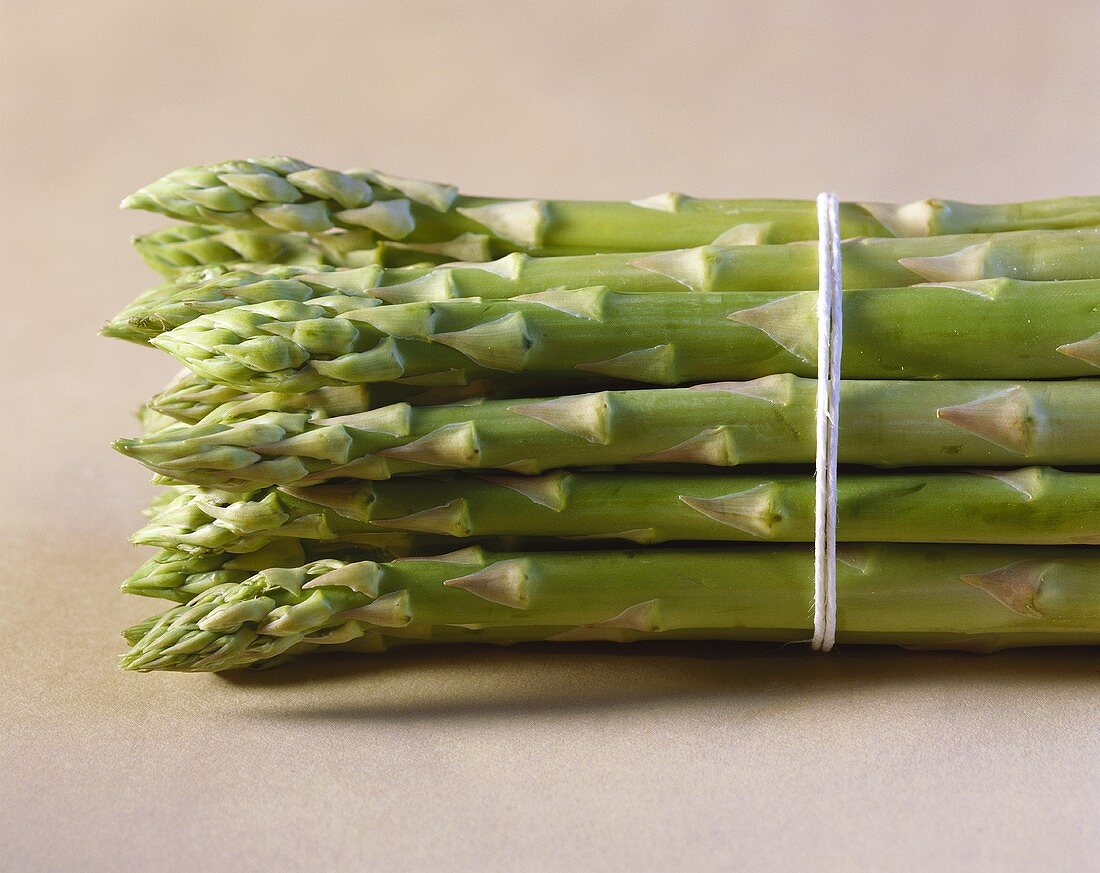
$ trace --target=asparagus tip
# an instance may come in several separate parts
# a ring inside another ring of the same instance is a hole
[[[119,204],[119,209],[144,209],[149,208],[150,200],[143,190],[141,190],[125,197]]]

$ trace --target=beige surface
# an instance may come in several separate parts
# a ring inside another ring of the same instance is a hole
[[[106,448],[109,438],[134,430],[130,411],[172,371],[160,356],[94,337],[94,327],[153,278],[127,249],[127,235],[157,222],[113,210],[120,196],[176,165],[280,150],[333,166],[367,163],[502,194],[638,196],[672,188],[703,194],[810,196],[829,185],[848,197],[907,198],[930,193],[981,199],[1100,192],[1099,10],[1095,3],[995,4],[845,4],[830,18],[818,3],[778,10],[775,3],[689,4],[325,3],[3,2],[4,319],[0,320],[4,407],[0,702],[0,869],[290,870],[311,858],[313,869],[446,870],[1012,870],[1097,869],[1100,786],[1098,663],[1096,652],[1038,652],[979,657],[848,649],[830,657],[715,646],[482,650],[323,661],[241,678],[118,673],[116,630],[150,610],[114,590],[140,556],[125,541],[149,492],[144,473]]]

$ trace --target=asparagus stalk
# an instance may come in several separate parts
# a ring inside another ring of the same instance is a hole
[[[850,238],[842,242],[845,287],[886,287],[928,280],[968,280],[1003,276],[1035,280],[1097,277],[1096,228],[917,237]],[[487,236],[469,233],[446,243],[415,245],[378,239],[369,231],[328,233],[313,237],[298,233],[276,234],[179,224],[135,239],[134,245],[148,264],[167,277],[175,277],[205,266],[285,264],[355,268],[373,265],[401,267],[420,262],[482,262],[490,260]],[[741,245],[714,245],[662,252],[623,254],[611,253],[537,258],[534,267],[507,255],[492,286],[507,292],[507,282],[517,282],[510,272],[529,273],[521,279],[530,287],[542,277],[543,289],[567,282],[584,285],[586,272],[619,289],[618,282],[639,283],[638,270],[649,270],[690,286],[716,284],[732,286],[721,290],[800,290],[816,283],[816,249],[803,243],[763,244],[746,237]],[[403,293],[438,293],[437,282],[425,280]]]
[[[403,477],[378,483],[333,483],[283,490],[272,488],[241,494],[193,489],[185,491],[133,536],[133,542],[200,554],[247,551],[284,538],[336,541],[395,532],[424,533],[456,538],[510,536],[625,540],[645,544],[672,541],[814,541],[814,482],[809,476],[789,474],[588,473],[558,472],[534,477],[495,474],[446,478]],[[841,475],[838,490],[838,540],[849,542],[960,542],[1022,544],[1100,544],[1100,475],[1034,467],[1007,471],[882,473]]]
[[[244,229],[321,233],[337,227],[353,230],[368,229],[385,238],[415,243],[444,241],[465,233],[487,234],[496,250],[541,253],[559,251],[652,251],[703,245],[722,239],[751,237],[755,242],[784,242],[817,238],[816,208],[812,201],[752,200],[703,200],[672,193],[632,202],[518,200],[461,196],[453,186],[392,177],[373,171],[334,172],[283,156],[184,168],[169,174],[123,201],[124,207],[152,210],[180,220]],[[1003,205],[978,205],[931,199],[906,205],[845,203],[839,210],[842,236],[921,236],[1100,225],[1100,198],[1064,198]]]
[[[817,286],[817,255],[814,246],[790,244],[769,246],[715,246],[667,252],[536,258],[514,254],[492,264],[451,264],[432,269],[367,267],[357,270],[309,272],[309,268],[210,269],[181,275],[177,286],[160,286],[144,294],[104,328],[106,334],[141,342],[202,315],[243,304],[288,299],[303,302],[337,293],[371,297],[394,303],[443,300],[466,297],[508,299],[560,287],[575,288],[601,284],[622,293],[662,293],[748,291],[795,291]],[[1034,281],[1100,278],[1100,230],[1090,229],[902,239],[855,239],[842,243],[845,288],[898,287],[926,281],[957,282],[1003,277]]]
[[[200,317],[151,341],[209,379],[254,391],[307,391],[330,385],[461,374],[463,381],[503,372],[564,378],[576,374],[668,385],[715,379],[750,379],[787,372],[810,377],[817,373],[817,291],[788,294],[621,294],[599,287],[549,291],[512,300],[472,299],[353,308],[354,298],[338,295],[304,304],[286,300],[231,309]],[[1100,280],[1035,283],[999,279],[955,284],[847,291],[844,299],[845,335],[842,374],[845,378],[1045,379],[1100,375]]]
[[[243,583],[218,586],[163,614],[121,661],[126,669],[206,671],[230,669],[272,657],[301,644],[341,643],[368,634],[415,636],[439,627],[479,630],[489,642],[499,633],[509,643],[526,628],[533,638],[565,641],[702,638],[795,642],[809,637],[813,555],[807,546],[747,545],[719,549],[493,554],[475,548],[436,558],[410,559],[389,563],[320,561],[289,572],[261,573]],[[1100,643],[1100,553],[1068,547],[948,546],[862,544],[841,549],[837,583],[839,642],[992,649],[1041,644]]]
[[[508,400],[426,407],[399,404],[347,416],[312,419],[305,413],[243,414],[135,440],[119,440],[114,447],[160,474],[178,481],[229,490],[249,490],[267,485],[308,484],[334,478],[381,480],[396,474],[465,469],[498,469],[529,474],[560,468],[631,464],[699,464],[722,467],[753,463],[807,463],[814,458],[815,380],[780,374],[744,383],[718,383],[685,388],[602,392],[549,399]],[[1050,382],[940,381],[842,381],[840,461],[879,466],[943,466],[1100,465],[1100,379]]]
[[[451,264],[441,266],[418,276],[411,271],[384,271],[370,287],[365,282],[354,291],[395,303],[474,296],[501,300],[558,287],[574,288],[599,283],[621,292],[750,291],[792,291],[817,287],[817,246],[795,242],[775,245],[712,245],[667,251],[536,258],[514,253],[488,265]],[[844,288],[898,287],[930,281],[966,281],[1002,277],[1036,281],[1100,277],[1100,228],[1053,231],[1027,231],[914,238],[852,238],[841,242]]]

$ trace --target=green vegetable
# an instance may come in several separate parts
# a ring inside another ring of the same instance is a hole
[[[709,638],[792,642],[809,638],[813,581],[812,551],[808,546],[747,545],[718,549],[492,554],[474,548],[440,557],[388,563],[320,561],[291,570],[263,571],[245,582],[216,586],[160,616],[121,661],[126,669],[209,671],[245,666],[306,645],[340,645],[369,636],[369,644],[381,648],[387,638],[448,639],[448,629],[477,631],[482,642],[512,642],[524,639],[628,641],[643,638]],[[1100,553],[1071,547],[951,546],[863,544],[840,549],[838,568],[838,641],[985,650],[1042,644],[1100,643]]]
[[[809,463],[814,457],[815,381],[782,374],[742,383],[719,383],[688,388],[602,392],[548,399],[500,400],[415,408],[404,403],[346,416],[312,420],[304,413],[241,414],[114,445],[118,450],[171,479],[231,490],[249,490],[266,485],[306,484],[333,478],[384,479],[399,473],[492,468],[531,474],[551,469],[619,464],[701,464],[721,467],[752,463]],[[879,466],[1017,466],[1023,464],[1100,465],[1100,379],[1043,382],[939,381],[844,381],[841,386],[840,461]]]
[[[209,379],[256,391],[308,391],[327,385],[425,377],[473,379],[501,373],[608,378],[669,385],[713,379],[751,379],[779,373],[817,375],[817,292],[713,294],[620,294],[598,287],[573,290],[553,290],[509,300],[470,299],[359,308],[365,301],[338,294],[303,304],[287,300],[238,307],[202,316],[151,341]],[[1100,280],[1035,283],[998,279],[954,284],[845,291],[843,378],[1042,379],[1100,375]]]
[[[672,249],[733,240],[776,243],[817,238],[816,206],[812,201],[754,200],[702,200],[674,193],[631,202],[515,200],[461,196],[453,186],[394,177],[374,171],[334,172],[284,156],[183,168],[142,189],[122,202],[125,207],[152,210],[180,220],[248,230],[298,231],[315,234],[338,228],[372,231],[384,238],[413,243],[448,241],[464,233],[486,234],[498,252],[647,251]],[[1002,205],[977,205],[941,200],[927,200],[901,206],[885,204],[843,204],[839,210],[842,236],[920,236],[1100,225],[1100,198],[1082,197]]]
[[[173,608],[125,630],[127,669],[205,671],[274,664],[301,653],[337,649],[368,652],[417,643],[667,639],[810,641],[813,611],[816,416],[818,219],[811,201],[703,200],[672,193],[626,203],[465,197],[455,187],[363,170],[337,172],[277,157],[179,169],[123,201],[188,223],[137,237],[134,248],[167,281],[140,294],[103,328],[104,334],[168,351],[189,368],[139,411],[142,436],[115,445],[150,469],[160,486],[133,541],[162,549],[123,583],[124,592],[172,601]],[[908,204],[846,203],[840,207],[845,294],[839,457],[838,508],[837,641],[985,651],[1015,646],[1100,642],[1100,196],[995,205],[929,200]]]
[[[176,284],[159,286],[143,294],[105,327],[107,335],[142,342],[200,316],[242,304],[287,300],[305,302],[336,293],[375,298],[392,303],[431,301],[468,297],[507,299],[557,288],[577,288],[599,284],[621,293],[682,293],[694,291],[794,291],[817,287],[816,247],[803,244],[778,245],[715,246],[666,252],[534,258],[516,253],[491,264],[454,264],[433,268],[383,269],[376,265],[353,270],[301,267],[210,268],[180,274]],[[926,281],[962,282],[1001,277],[1035,281],[1042,280],[1100,278],[1100,229],[901,239],[854,239],[842,243],[845,288],[899,287]]]
[[[201,554],[248,551],[285,538],[339,542],[397,531],[459,538],[507,536],[626,540],[644,544],[679,540],[812,542],[814,537],[814,482],[808,475],[784,473],[691,474],[634,472],[555,472],[536,477],[494,474],[440,478],[402,477],[375,483],[340,482],[283,490],[271,488],[240,494],[188,488],[132,537],[134,542]],[[848,542],[959,542],[1019,544],[1100,544],[1100,475],[1034,467],[1003,471],[846,474],[839,478],[837,539]]]

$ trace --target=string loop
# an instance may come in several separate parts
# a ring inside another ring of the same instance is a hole
[[[834,645],[836,630],[836,564],[837,466],[840,386],[840,368],[842,345],[842,282],[838,200],[836,194],[825,192],[817,197],[819,274],[816,421],[814,581],[814,631],[811,643],[814,650],[829,652]]]

